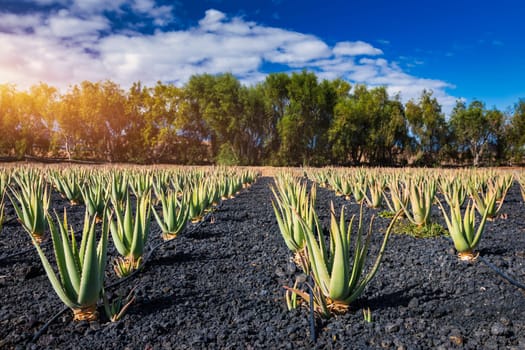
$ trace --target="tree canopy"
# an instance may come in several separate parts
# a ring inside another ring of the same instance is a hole
[[[458,101],[448,119],[432,91],[423,91],[419,98],[403,104],[399,95],[391,96],[385,87],[353,86],[343,79],[321,80],[313,72],[303,71],[290,74],[270,73],[263,82],[250,86],[244,85],[231,73],[215,75],[205,74],[192,76],[183,87],[160,82],[150,88],[137,81],[126,91],[113,81],[92,82],[84,81],[62,93],[55,88],[42,83],[23,92],[8,84],[0,85],[0,126],[3,132],[0,142],[0,157],[15,159],[32,156],[115,162],[203,164],[276,165],[398,165],[411,164],[432,166],[446,163],[457,164],[488,165],[521,161],[525,151],[525,99],[519,100],[510,112],[504,113],[494,108],[488,109],[482,101]]]

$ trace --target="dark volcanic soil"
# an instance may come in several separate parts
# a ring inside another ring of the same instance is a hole
[[[290,255],[280,235],[271,206],[270,178],[262,178],[234,199],[226,201],[202,224],[190,228],[174,241],[156,250],[142,272],[119,288],[116,292],[125,293],[136,286],[137,300],[120,322],[72,323],[69,310],[52,323],[49,329],[34,343],[31,339],[47,320],[64,307],[53,291],[34,250],[6,260],[4,256],[31,246],[27,235],[16,222],[7,224],[0,236],[0,348],[165,349],[223,349],[268,348],[421,349],[454,348],[477,349],[525,348],[525,303],[523,291],[508,283],[479,261],[470,264],[458,261],[449,242],[442,238],[418,239],[402,235],[392,236],[379,272],[349,313],[317,322],[317,342],[313,343],[310,336],[307,310],[303,308],[290,312],[286,310],[282,285],[291,284],[297,271],[289,261]],[[525,209],[516,183],[508,195],[502,210],[509,218],[489,222],[480,246],[482,256],[519,281],[525,281]],[[338,207],[345,203],[351,213],[358,214],[359,207],[334,196],[330,191],[318,189],[318,211],[326,226],[330,199]],[[80,229],[83,216],[83,206],[68,210],[69,219]],[[373,323],[364,323],[361,309],[371,307]],[[390,219],[377,218],[374,225],[383,233]],[[153,223],[152,245],[160,241],[158,227]],[[61,209],[66,203],[55,195],[52,207]],[[108,266],[107,285],[115,280]],[[375,249],[382,238],[378,233],[373,241]],[[365,209],[367,219],[378,211]],[[442,222],[437,209],[432,218]]]

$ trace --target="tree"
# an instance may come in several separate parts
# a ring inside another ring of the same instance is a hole
[[[110,81],[95,83],[84,81],[79,86],[75,85],[62,97],[57,116],[60,129],[58,133],[64,141],[63,145],[69,158],[78,153],[81,157],[90,154],[96,158],[103,159],[109,161],[124,160],[124,139],[129,123],[126,113],[126,98],[123,92],[117,84]]]
[[[515,104],[513,110],[509,125],[507,127],[506,137],[505,139],[508,143],[509,152],[513,159],[518,162],[521,163],[523,157],[525,153],[525,99],[522,98]]]
[[[495,109],[488,111],[480,100],[474,100],[468,106],[462,101],[457,101],[450,118],[450,123],[453,134],[458,143],[460,152],[465,151],[469,152],[473,159],[473,166],[479,166],[482,158],[490,144],[496,145],[504,123],[504,117],[502,113]]]
[[[242,113],[238,121],[238,131],[234,139],[235,149],[237,149],[240,163],[244,165],[253,165],[260,164],[263,158],[264,147],[266,139],[266,131],[271,123],[271,117],[266,109],[264,97],[264,89],[262,85],[257,85],[252,87],[244,87],[241,91],[241,96],[243,103]]]
[[[265,112],[268,118],[265,118],[266,123],[263,125],[265,137],[263,143],[263,151],[265,162],[276,165],[279,163],[278,154],[280,146],[280,137],[278,127],[279,123],[284,117],[286,111],[290,103],[289,92],[290,76],[284,73],[270,73],[262,84],[262,88],[264,97]]]
[[[425,165],[432,165],[439,161],[442,149],[446,143],[448,131],[444,115],[441,110],[441,107],[436,98],[432,96],[432,91],[424,90],[417,102],[410,100],[405,107],[405,112],[418,160],[416,161],[420,161]]]
[[[279,157],[283,165],[308,165],[312,163],[317,152],[323,153],[323,135],[328,129],[331,122],[331,111],[327,114],[327,107],[331,102],[330,94],[336,94],[327,85],[324,89],[318,84],[316,74],[304,71],[292,74],[288,88],[289,103],[285,110],[284,117],[278,122],[278,128],[280,139]]]
[[[333,144],[332,148],[338,164],[359,164],[363,161],[376,165],[395,164],[395,156],[402,151],[406,142],[407,134],[404,118],[404,112],[403,107],[398,97],[392,100],[384,87],[378,87],[370,90],[364,85],[357,85],[351,95],[341,97],[335,107],[335,118],[328,134]]]
[[[186,86],[188,99],[193,106],[191,108],[197,118],[201,118],[206,123],[209,133],[209,139],[213,158],[217,159],[222,144],[229,143],[233,147],[231,142],[238,131],[239,126],[238,119],[242,113],[241,86],[238,80],[231,74],[223,74],[215,76],[207,74],[192,76]],[[240,150],[235,148],[232,150],[238,157]],[[222,150],[228,150],[224,146]]]
[[[14,85],[4,84],[0,86],[0,128],[2,131],[2,136],[0,139],[0,148],[2,154],[10,156],[15,155],[17,141],[20,137],[19,133],[18,118],[18,112],[15,100],[17,92]]]

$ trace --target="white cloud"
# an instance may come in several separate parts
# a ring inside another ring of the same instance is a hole
[[[72,15],[66,10],[62,10],[56,15],[49,18],[48,23],[48,27],[53,36],[60,38],[70,38],[85,35],[97,34],[101,31],[111,29],[110,24],[106,17],[100,16],[94,16],[86,18],[80,18]]]
[[[56,39],[26,35],[12,35],[0,33],[0,72],[3,82],[12,82],[24,88],[42,81],[62,88],[70,84],[79,82],[83,80],[98,80],[110,77],[100,63],[93,59],[80,48],[76,47],[64,48],[61,42]]]
[[[213,9],[210,9],[205,12],[205,17],[199,21],[199,27],[203,30],[213,31],[219,29],[223,22],[226,18],[225,14],[217,10]]]
[[[362,41],[350,42],[346,41],[344,42],[340,42],[336,44],[333,50],[335,55],[346,56],[353,56],[366,55],[370,56],[381,55],[383,54],[382,50],[376,48],[369,44]]]
[[[163,26],[169,24],[173,19],[173,6],[165,5],[157,6],[154,0],[135,0],[130,7],[136,12],[154,19],[154,23],[158,26]]]
[[[71,7],[72,10],[77,13],[84,14],[88,13],[91,14],[99,14],[105,11],[118,11],[122,6],[129,1],[123,0],[110,0],[112,1],[104,0],[73,0],[73,3]]]
[[[208,10],[195,27],[177,31],[157,29],[153,34],[147,35],[134,31],[132,27],[112,31],[112,24],[103,12],[124,9],[124,0],[110,2],[103,0],[75,0],[69,8],[47,14],[19,15],[0,13],[0,83],[11,82],[24,87],[43,81],[62,88],[87,80],[111,79],[126,88],[138,80],[149,85],[161,80],[184,84],[193,74],[232,72],[244,83],[254,83],[264,80],[264,64],[279,64],[288,72],[305,68],[314,70],[321,78],[332,79],[340,77],[355,83],[361,83],[373,86],[387,86],[389,92],[396,93],[400,92],[404,101],[419,97],[423,89],[432,90],[446,109],[454,104],[456,97],[450,96],[446,89],[453,87],[444,81],[416,77],[402,70],[397,64],[382,57],[383,51],[363,41],[348,41],[338,42],[332,47],[316,36],[279,28],[265,26],[239,17],[228,17],[225,13],[212,9]],[[152,0],[135,0],[125,3],[136,13],[160,22],[172,20],[173,7],[169,6],[159,6]],[[87,10],[83,15],[78,12],[81,6]]]
[[[35,14],[27,14],[19,15],[8,13],[0,13],[0,32],[12,32],[17,33],[22,32],[40,25],[42,22],[42,16]]]
[[[38,5],[48,6],[51,5],[57,5],[55,4],[61,5],[65,5],[69,3],[71,1],[69,0],[21,0],[24,2],[34,3]]]

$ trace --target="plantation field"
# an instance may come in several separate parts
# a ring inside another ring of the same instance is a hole
[[[239,190],[233,198],[223,199],[198,222],[188,222],[184,230],[173,240],[163,242],[161,229],[153,215],[142,268],[122,283],[113,287],[120,279],[115,275],[111,261],[120,255],[109,237],[104,283],[109,298],[128,294],[134,288],[135,299],[120,321],[110,322],[99,302],[99,321],[73,321],[73,315],[54,292],[29,235],[17,220],[13,205],[6,199],[5,216],[7,220],[0,234],[0,348],[163,349],[337,348],[346,349],[410,349],[451,348],[480,349],[525,348],[525,306],[523,290],[503,279],[479,259],[472,262],[460,261],[448,237],[417,238],[403,233],[401,226],[395,226],[376,275],[346,313],[324,318],[317,315],[312,325],[309,310],[305,302],[289,312],[283,286],[292,286],[297,277],[301,280],[302,272],[291,260],[292,255],[281,235],[272,204],[275,172],[265,169],[252,185]],[[482,259],[493,264],[503,273],[525,283],[525,209],[518,181],[513,181],[496,219],[487,222],[477,250]],[[317,186],[316,212],[324,232],[330,227],[330,202],[338,214],[345,205],[347,219],[360,213],[360,205],[335,194],[333,189]],[[385,205],[379,208],[363,207],[364,228],[375,215],[369,260],[364,269],[370,270],[392,217],[384,216]],[[80,233],[85,220],[85,205],[73,206],[54,189],[51,193],[50,211],[56,210],[60,217],[66,207],[69,224]],[[447,228],[440,207],[433,204],[429,220]],[[48,234],[41,246],[55,267],[52,245]],[[59,310],[63,312],[35,339],[35,335]],[[296,174],[308,173],[308,185],[316,178],[310,171],[296,170]],[[371,322],[365,322],[362,311],[371,308]],[[153,202],[153,209],[161,214],[161,204]],[[132,195],[133,209],[137,205]]]

